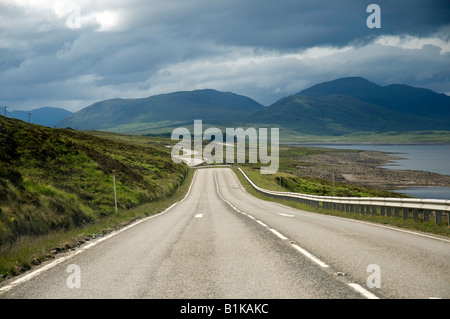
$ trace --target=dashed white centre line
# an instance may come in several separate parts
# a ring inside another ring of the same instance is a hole
[[[259,220],[257,220],[257,224],[258,223],[264,227],[267,227],[267,225]]]
[[[348,286],[352,287],[354,289],[358,292],[362,294],[365,297],[369,299],[379,299],[379,298],[364,288],[360,285],[355,283],[348,283]]]
[[[286,214],[282,213],[276,213],[279,215],[287,217],[295,217],[295,215]]]
[[[321,261],[321,260],[317,258],[307,251],[296,244],[292,244],[292,246],[307,257],[311,260],[313,261],[322,267],[326,268],[330,267],[325,263]]]
[[[283,235],[276,230],[272,228],[272,229],[269,230],[283,240],[287,240],[288,238]]]
[[[256,221],[261,225],[268,228],[270,231],[283,240],[287,240],[288,238],[280,233],[276,229],[270,228],[264,223],[252,216],[246,213],[239,210],[235,207],[228,201],[224,199],[220,193],[218,184],[216,176],[214,175],[215,179],[217,192],[220,198],[224,201],[235,210],[244,215]],[[298,245],[291,241],[292,248],[293,247],[298,251],[311,260],[323,268],[327,268],[331,267]],[[360,285],[355,283],[347,283],[348,286],[352,288],[358,292],[366,298],[371,299],[379,299],[378,297],[367,290]],[[295,215],[284,214],[282,213],[276,213],[282,216],[289,217],[295,217]]]
[[[203,214],[196,214],[194,218],[202,218],[203,216]]]

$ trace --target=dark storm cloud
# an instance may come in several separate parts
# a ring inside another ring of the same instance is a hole
[[[169,26],[187,38],[193,35],[198,39],[208,39],[224,45],[251,46],[274,49],[283,49],[302,48],[320,45],[329,45],[342,46],[357,40],[361,41],[382,34],[407,34],[419,36],[428,36],[434,33],[442,27],[449,24],[450,8],[447,1],[393,1],[389,0],[375,1],[357,1],[353,0],[337,1],[302,1],[282,0],[276,1],[256,0],[236,1],[194,1],[191,10],[177,12],[173,19],[169,18],[160,22],[164,23],[168,22]],[[367,6],[372,3],[376,3],[381,7],[382,15],[382,30],[369,30],[366,25],[366,18],[370,15],[366,11]]]
[[[448,67],[450,56],[449,39],[450,29],[448,1],[402,1],[376,0],[372,1],[226,0],[132,0],[128,1],[48,0],[0,0],[0,104],[19,109],[29,109],[42,106],[57,106],[75,110],[102,99],[118,97],[141,97],[178,90],[187,90],[205,87],[245,94],[267,105],[281,96],[297,92],[310,85],[342,76],[359,75],[381,84],[398,82],[427,87],[444,92],[450,92]],[[367,6],[376,2],[381,8],[381,29],[369,29],[366,24]],[[79,16],[74,15],[74,7],[79,9]],[[80,22],[75,27],[68,22]],[[72,16],[80,20],[69,20]]]

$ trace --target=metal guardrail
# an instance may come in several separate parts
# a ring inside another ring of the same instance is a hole
[[[368,214],[387,216],[402,217],[407,220],[411,215],[414,220],[430,221],[430,217],[434,217],[435,223],[441,225],[443,221],[443,217],[447,216],[447,223],[450,227],[450,200],[428,199],[404,198],[389,198],[367,197],[345,197],[325,196],[311,195],[299,193],[273,191],[262,188],[256,185],[245,173],[239,166],[239,170],[255,190],[266,195],[279,198],[296,201],[314,207],[342,211],[353,213]]]

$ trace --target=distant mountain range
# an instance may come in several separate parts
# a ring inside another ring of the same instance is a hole
[[[255,114],[254,123],[276,124],[287,127],[299,132],[315,135],[337,135],[358,132],[382,132],[403,131],[450,130],[450,97],[444,94],[439,94],[429,90],[400,85],[379,86],[363,78],[357,77],[350,77],[319,84],[293,95],[281,99],[263,111]]]
[[[74,113],[67,110],[60,108],[47,107],[43,107],[29,111],[24,111],[18,110],[7,113],[7,116],[13,118],[25,121],[26,122],[30,121],[30,123],[41,125],[49,127],[53,127],[60,121],[65,118],[69,116]]]
[[[353,97],[372,104],[384,107],[392,111],[408,114],[436,118],[441,118],[444,116],[450,117],[450,97],[444,94],[440,94],[428,89],[418,88],[400,84],[393,84],[385,86],[380,86],[360,77],[349,77],[318,84],[300,92],[296,95],[302,95],[314,97],[319,97],[331,95],[343,95]]]
[[[102,101],[89,106],[75,113],[58,123],[58,127],[69,127],[88,130],[93,129],[122,129],[126,131],[148,130],[152,128],[171,127],[186,124],[192,124],[194,119],[199,119],[211,123],[231,123],[263,109],[262,105],[247,97],[233,93],[207,89],[203,90],[186,91],[157,95],[146,98],[132,99],[114,99]]]
[[[205,123],[224,127],[259,126],[285,128],[298,134],[321,135],[341,135],[350,133],[361,132],[419,131],[428,130],[450,130],[450,97],[430,90],[398,84],[381,86],[360,77],[348,77],[318,84],[300,92],[283,98],[269,106],[264,106],[247,97],[233,93],[208,90],[185,91],[159,95],[138,99],[115,99],[98,102],[71,115],[57,123],[58,127],[71,127],[81,129],[107,129],[125,132],[143,132],[155,130],[170,132],[176,126],[193,124],[194,119],[201,119]]]

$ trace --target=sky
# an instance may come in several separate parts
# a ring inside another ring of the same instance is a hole
[[[380,85],[398,83],[425,88],[450,95],[450,0],[337,0],[333,1],[273,0],[90,0],[0,0],[0,107],[7,106],[9,110],[30,110],[42,107],[59,107],[75,112],[95,102],[113,98],[142,98],[158,94],[208,88],[245,95],[264,105],[270,105],[282,97],[294,94],[315,84],[349,76],[360,76]],[[367,10],[370,4],[378,5],[379,10]]]

